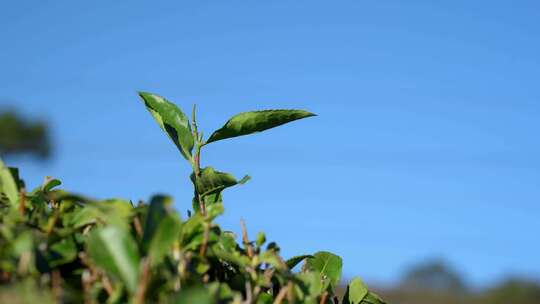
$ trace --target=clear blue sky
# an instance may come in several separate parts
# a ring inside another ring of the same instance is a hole
[[[281,245],[285,256],[327,249],[343,256],[346,276],[359,275],[372,281],[395,282],[407,265],[431,257],[446,257],[475,284],[489,284],[510,273],[540,274],[540,167],[538,133],[540,129],[540,5],[538,1],[224,1],[169,2],[117,1],[17,1],[3,1],[0,11],[0,100],[2,108],[15,107],[28,116],[50,120],[56,149],[53,161],[43,164],[28,158],[11,159],[11,165],[20,166],[29,186],[37,186],[46,174],[61,178],[67,189],[107,198],[145,199],[155,192],[171,193],[183,214],[190,205],[191,186],[187,178],[189,169],[175,148],[159,130],[136,96],[137,89],[159,93],[186,109],[197,102],[201,126],[208,134],[237,112],[265,108],[303,108],[320,115],[251,137],[238,138],[208,146],[202,162],[239,176],[249,173],[254,179],[245,186],[225,192],[226,216],[220,221],[228,229],[239,231],[239,219],[244,217],[252,234],[262,230]]]

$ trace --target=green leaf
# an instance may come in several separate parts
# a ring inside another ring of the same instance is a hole
[[[156,195],[151,198],[150,206],[149,207],[144,224],[144,229],[142,241],[143,250],[146,251],[159,226],[160,222],[170,210],[172,204],[172,200],[170,197],[162,195]]]
[[[208,293],[212,295],[215,299],[217,299],[219,303],[227,301],[228,302],[230,302],[234,296],[234,292],[231,289],[226,283],[213,282],[206,285],[208,289]]]
[[[236,235],[232,232],[228,231],[224,231],[220,236],[218,243],[215,245],[220,249],[221,249],[225,251],[231,252],[235,250],[237,245],[236,240]]]
[[[343,304],[358,304],[362,303],[362,300],[366,297],[368,293],[368,289],[366,285],[364,284],[360,278],[355,278],[348,284],[346,292],[343,299]]]
[[[257,235],[256,239],[256,243],[257,247],[261,247],[266,241],[266,236],[264,232],[259,232]]]
[[[289,269],[293,270],[292,269],[303,260],[307,258],[314,258],[314,256],[312,255],[298,255],[300,256],[295,256],[289,259],[285,262]]]
[[[151,265],[154,267],[161,263],[163,259],[168,253],[175,242],[178,241],[181,228],[181,223],[179,218],[174,214],[169,214],[161,219],[155,233],[154,234],[150,243],[148,253]]]
[[[262,111],[256,111],[240,113],[234,116],[226,122],[224,126],[212,134],[206,142],[209,143],[220,140],[254,133],[259,132],[290,122],[312,116],[316,114],[301,110],[264,110]]]
[[[187,221],[183,222],[181,233],[181,247],[185,249],[193,249],[199,247],[203,240],[204,236],[204,227],[205,219],[198,213],[189,218]]]
[[[19,174],[19,169],[14,167],[8,167],[11,173],[12,177],[16,184],[17,188],[19,190],[25,187],[24,183],[25,182],[21,180]],[[1,159],[0,161],[1,163]]]
[[[73,228],[79,228],[87,225],[96,223],[96,219],[100,216],[100,212],[99,209],[91,207],[92,206],[85,206],[87,207],[80,208],[75,210],[70,220],[69,221],[69,225],[73,226]]]
[[[139,260],[140,260],[135,242],[132,238],[128,231],[122,228],[112,225],[103,228],[94,230],[91,234],[87,241],[87,250],[90,257],[96,265],[103,269],[107,274],[123,282],[129,291],[133,293],[137,286],[138,278]]]
[[[287,270],[286,266],[276,252],[272,250],[262,252],[259,256],[260,262],[265,263],[272,265],[275,269],[282,270]]]
[[[57,186],[61,185],[61,181],[57,179],[52,178],[48,176],[47,176],[44,181],[42,185],[42,191],[45,192],[49,192],[53,188]]]
[[[265,292],[261,293],[260,293],[257,299],[257,304],[269,304],[274,303],[274,301],[273,297],[269,294]]]
[[[83,216],[77,220],[81,221],[77,224],[81,225],[84,221],[82,220],[89,220],[88,216],[95,214],[95,219],[99,220],[99,222],[103,222],[107,224],[112,224],[126,228],[130,227],[128,221],[134,211],[132,204],[128,201],[120,199],[110,199],[102,201],[94,202],[89,202],[85,205],[84,209],[95,209],[94,214],[91,211],[83,213]]]
[[[0,202],[5,202],[9,203],[13,207],[17,207],[19,198],[18,194],[18,190],[17,183],[12,174],[10,169],[4,165],[1,159],[0,161]]]
[[[214,247],[213,250],[214,255],[218,258],[228,263],[240,268],[245,268],[250,263],[250,259],[245,255],[241,255],[239,252],[235,251],[230,252],[228,251],[223,250],[218,247]]]
[[[218,193],[224,189],[238,184],[242,184],[249,180],[248,176],[244,177],[242,180],[238,181],[236,179],[232,174],[216,171],[211,167],[206,167],[200,172],[200,176],[196,179],[194,174],[191,175],[191,179],[194,184],[196,188],[198,193],[202,196],[208,195],[214,193]]]
[[[304,298],[304,302],[308,303],[315,298],[320,295],[323,288],[322,282],[320,278],[320,273],[316,272],[305,272],[297,274],[297,278],[305,285],[306,289],[304,290],[301,289]]]
[[[207,215],[210,219],[214,219],[218,216],[223,214],[224,212],[224,208],[222,203],[220,202],[216,203],[208,204],[208,202],[205,198],[206,205],[207,203],[207,207],[206,212],[207,210]]]
[[[69,238],[64,238],[50,247],[51,251],[51,257],[50,266],[54,267],[71,262],[76,259],[78,251],[75,243],[71,237],[67,237]]]
[[[177,146],[181,153],[187,160],[191,160],[192,151],[194,144],[194,140],[189,121],[185,114],[174,104],[168,101],[162,97],[154,94],[143,92],[139,92],[139,95],[143,100],[147,109],[161,128]]]
[[[321,274],[323,280],[327,280],[333,288],[337,287],[339,283],[341,277],[342,267],[342,260],[340,257],[329,252],[322,251],[314,254],[313,258],[308,259],[306,264],[308,269],[312,270],[317,271]]]
[[[25,252],[30,252],[34,250],[33,237],[31,231],[27,230],[16,236],[16,237],[11,244],[12,248],[12,253],[17,259],[22,254]]]
[[[183,290],[170,300],[169,303],[186,304],[210,304],[215,303],[211,296],[210,292],[203,288],[198,287],[194,287],[194,288]]]
[[[379,296],[374,293],[370,292],[368,292],[368,293],[365,297],[361,303],[362,304],[386,304]]]

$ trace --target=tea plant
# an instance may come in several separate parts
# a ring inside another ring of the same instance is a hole
[[[10,301],[82,303],[262,303],[339,303],[335,291],[341,279],[342,261],[340,257],[325,251],[283,259],[278,245],[273,242],[267,243],[265,235],[261,233],[251,240],[242,221],[242,239],[238,244],[236,235],[219,227],[214,220],[224,212],[222,194],[225,189],[248,181],[248,176],[239,180],[230,174],[218,171],[211,167],[201,167],[201,151],[206,145],[222,140],[266,130],[296,120],[315,115],[302,110],[272,110],[241,113],[228,120],[225,125],[205,139],[197,126],[194,107],[191,120],[177,107],[160,96],[148,93],[139,93],[146,107],[192,168],[190,178],[194,186],[193,211],[184,220],[172,207],[172,198],[157,194],[146,204],[117,199],[98,201],[58,189],[60,180],[47,178],[41,186],[28,193],[16,169],[8,168],[0,161],[0,302]],[[350,282],[341,303],[383,304],[378,296],[370,292],[360,279],[356,278]],[[303,266],[297,271],[292,270],[303,261]]]

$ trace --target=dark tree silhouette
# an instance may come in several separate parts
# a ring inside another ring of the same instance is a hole
[[[41,121],[31,122],[25,120],[12,111],[0,112],[0,156],[7,156],[25,153],[30,153],[43,158],[46,158],[50,156],[50,144],[48,134],[48,129],[47,124]]]

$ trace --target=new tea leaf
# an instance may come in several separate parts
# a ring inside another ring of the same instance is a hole
[[[194,174],[192,174],[191,179],[200,195],[207,195],[211,193],[219,192],[226,188],[239,184],[243,184],[249,180],[249,176],[246,176],[239,181],[237,181],[235,177],[228,173],[220,172],[215,170],[211,167],[207,167],[202,169],[198,178],[195,178]]]
[[[182,154],[187,160],[191,160],[191,155],[194,144],[194,140],[188,118],[186,116],[177,106],[160,96],[151,93],[139,92],[140,97],[142,98],[147,109],[162,129],[176,145]]]
[[[207,143],[229,138],[260,132],[290,122],[315,115],[316,114],[301,110],[265,110],[261,111],[244,112],[236,115],[227,121],[223,127],[213,133],[207,141]]]
[[[49,177],[46,177],[42,185],[42,191],[44,192],[48,192],[52,190],[53,188],[58,186],[61,185],[61,181],[60,180]]]

